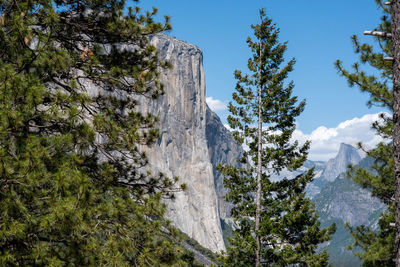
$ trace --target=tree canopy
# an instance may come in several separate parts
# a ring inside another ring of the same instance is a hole
[[[154,127],[157,120],[154,116],[138,112],[137,95],[154,98],[163,93],[163,86],[157,79],[159,70],[170,65],[158,59],[156,48],[149,44],[148,35],[171,29],[167,17],[164,23],[153,21],[157,10],[142,12],[135,1],[130,1],[130,7],[122,0],[29,0],[12,1],[0,0],[0,203],[0,265],[35,265],[64,266],[112,265],[117,266],[170,264],[179,263],[181,251],[164,234],[174,234],[164,217],[165,209],[160,198],[173,196],[176,181],[146,169],[147,159],[139,147],[150,145],[158,138],[158,132]]]
[[[260,24],[252,25],[254,32],[254,39],[248,37],[247,42],[252,52],[252,56],[247,63],[250,74],[245,74],[240,71],[234,71],[237,83],[233,97],[234,102],[229,104],[230,115],[228,121],[237,142],[248,147],[241,160],[243,168],[232,166],[219,166],[220,170],[225,177],[224,183],[228,190],[226,200],[233,203],[232,216],[237,225],[225,258],[225,266],[246,266],[257,265],[270,266],[274,265],[285,266],[292,264],[304,264],[308,266],[327,266],[328,255],[326,251],[317,252],[318,244],[328,240],[335,229],[334,225],[326,229],[320,229],[320,223],[312,202],[305,195],[305,187],[314,178],[313,169],[294,178],[279,178],[281,171],[285,169],[292,171],[299,169],[305,162],[310,143],[301,144],[291,140],[295,125],[295,119],[304,110],[305,101],[298,102],[297,97],[291,94],[295,83],[286,81],[295,64],[294,58],[284,64],[284,55],[288,44],[279,42],[279,29],[266,15],[264,10],[260,10]],[[260,250],[260,262],[257,262],[257,250]],[[257,227],[257,216],[259,216],[259,227]],[[261,241],[257,246],[257,239]]]
[[[349,248],[355,250],[355,254],[362,259],[364,266],[394,266],[396,255],[395,240],[396,228],[391,225],[395,223],[394,208],[394,193],[395,189],[394,168],[394,160],[392,144],[393,136],[393,120],[391,114],[381,113],[381,120],[373,123],[372,128],[385,140],[369,151],[360,142],[359,146],[367,152],[367,156],[373,158],[373,165],[369,168],[356,168],[352,166],[348,171],[348,176],[364,188],[369,189],[373,196],[377,197],[388,206],[386,211],[380,215],[378,223],[379,228],[374,230],[366,226],[348,227],[355,241]],[[392,114],[393,102],[392,63],[384,60],[384,58],[392,56],[392,42],[390,38],[373,36],[375,43],[361,43],[358,37],[354,34],[351,38],[354,47],[355,53],[359,55],[359,61],[352,65],[352,70],[347,70],[339,59],[335,64],[339,74],[346,78],[351,87],[356,86],[363,92],[370,94],[369,106],[373,105],[385,108]],[[382,11],[381,23],[373,30],[391,33],[391,25],[390,6],[384,5],[384,1],[376,0],[377,5]],[[372,74],[362,69],[364,65],[373,67]]]

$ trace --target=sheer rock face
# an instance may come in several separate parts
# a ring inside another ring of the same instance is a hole
[[[150,148],[146,150],[151,169],[165,174],[171,178],[178,176],[181,183],[187,184],[187,191],[176,193],[176,199],[168,202],[168,217],[172,220],[174,225],[204,246],[214,251],[225,250],[221,228],[218,209],[218,201],[214,186],[213,166],[210,161],[206,135],[206,114],[207,108],[205,93],[205,80],[202,62],[202,51],[195,46],[165,35],[155,35],[150,42],[157,47],[161,59],[169,61],[174,68],[162,71],[160,80],[165,86],[165,94],[154,101],[142,100],[141,110],[158,116],[159,120],[158,128],[161,129],[161,139]]]
[[[334,159],[330,159],[327,163],[326,167],[321,176],[326,180],[330,182],[335,180],[338,175],[346,171],[348,165],[350,164],[354,165],[359,163],[362,159],[360,155],[356,149],[352,146],[347,144],[341,143],[340,148],[338,154]]]
[[[237,161],[243,153],[243,149],[235,141],[230,131],[226,129],[217,115],[207,107],[206,118],[207,121],[206,126],[206,133],[210,159],[213,166],[213,171],[215,188],[218,198],[218,203],[220,218],[226,221],[231,221],[230,212],[232,208],[232,204],[224,200],[224,197],[226,190],[223,185],[223,176],[218,172],[216,168],[220,163],[224,165],[235,165],[241,167]]]

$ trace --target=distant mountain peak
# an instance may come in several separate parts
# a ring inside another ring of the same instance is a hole
[[[340,149],[339,150],[345,149],[348,148],[348,149],[355,148],[351,145],[346,143],[341,142],[343,143],[340,143]]]
[[[339,151],[338,154],[342,152],[343,153],[345,151],[357,151],[356,146],[356,144],[352,145],[354,144],[342,143],[344,142],[340,143]]]
[[[346,171],[348,165],[353,164],[358,164],[362,158],[360,154],[354,146],[345,143],[341,143],[340,146],[339,151],[336,157],[328,161],[325,169],[321,176],[324,180],[331,181],[335,180],[338,175]]]

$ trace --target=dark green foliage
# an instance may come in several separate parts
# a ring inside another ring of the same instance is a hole
[[[280,171],[286,169],[293,171],[301,167],[306,160],[309,141],[300,146],[297,141],[290,142],[295,126],[295,118],[304,110],[305,101],[298,103],[297,97],[292,96],[294,82],[284,83],[295,63],[294,58],[284,65],[284,54],[287,48],[286,44],[278,41],[279,30],[265,14],[264,10],[260,10],[261,24],[252,26],[256,42],[249,37],[247,41],[253,55],[247,64],[251,74],[245,74],[235,70],[235,77],[238,81],[233,96],[234,103],[229,104],[230,115],[227,120],[238,143],[249,147],[240,161],[247,167],[241,169],[231,166],[220,166],[219,169],[225,177],[224,184],[229,191],[226,196],[226,200],[233,203],[232,216],[237,225],[230,242],[224,261],[225,266],[253,266],[255,262],[256,241],[255,236],[255,218],[256,210],[255,195],[256,189],[258,129],[255,125],[258,119],[258,89],[261,88],[262,134],[262,179],[261,222],[259,234],[261,238],[261,261],[263,266],[286,266],[292,264],[312,266],[327,266],[328,256],[326,251],[317,254],[316,250],[319,244],[330,239],[330,235],[334,232],[335,226],[331,226],[327,229],[320,229],[320,223],[313,204],[305,195],[305,187],[314,178],[313,170],[292,179],[276,180]]]
[[[394,164],[393,151],[391,143],[393,134],[393,122],[391,116],[382,114],[382,122],[375,122],[372,126],[386,141],[381,143],[375,148],[367,153],[374,161],[370,169],[357,168],[351,167],[348,172],[349,177],[364,188],[368,189],[383,202],[388,205],[386,211],[380,215],[379,226],[378,230],[374,231],[365,226],[353,227],[348,226],[355,240],[354,244],[349,248],[353,249],[362,248],[363,252],[356,252],[356,255],[362,259],[364,266],[394,266],[396,256],[395,241],[395,228],[390,224],[395,222],[394,211],[394,203],[393,199],[395,187],[394,174]],[[378,49],[374,49],[373,45],[366,43],[360,43],[357,37],[353,35],[352,39],[356,54],[360,54],[360,63],[354,63],[352,72],[345,70],[340,61],[336,61],[336,66],[340,75],[345,77],[348,81],[350,86],[357,86],[361,91],[369,93],[371,97],[367,105],[375,105],[380,106],[392,111],[393,96],[392,81],[392,63],[382,60],[387,56],[392,56],[392,48],[390,39],[378,37],[374,37],[377,44]],[[382,9],[383,13],[381,22],[375,30],[386,32],[391,32],[391,20],[389,7],[384,5],[382,1],[376,0],[378,6]],[[374,73],[379,74],[369,74],[361,70],[361,64],[365,64],[374,68]]]
[[[172,265],[179,262],[180,249],[163,236],[175,232],[168,229],[168,222],[164,220],[165,206],[160,202],[162,197],[171,197],[175,181],[160,175],[153,175],[145,169],[147,161],[139,146],[149,145],[157,139],[159,133],[154,129],[155,117],[137,112],[138,96],[155,97],[163,92],[163,86],[157,81],[158,69],[168,65],[158,60],[155,48],[148,43],[147,35],[170,29],[167,21],[163,24],[152,21],[155,11],[142,15],[136,4],[125,13],[125,1],[121,0],[54,0],[30,0],[12,1],[0,0],[0,262],[0,266],[91,266],[95,265],[130,266]],[[120,47],[122,43],[131,46],[127,49]]]

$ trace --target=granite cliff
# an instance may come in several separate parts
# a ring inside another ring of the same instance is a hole
[[[203,58],[202,52],[198,47],[165,35],[157,35],[152,38],[151,43],[157,47],[161,59],[169,61],[173,67],[161,72],[160,80],[165,86],[165,94],[157,99],[142,105],[146,110],[159,118],[158,128],[161,129],[161,138],[147,153],[152,171],[159,171],[172,178],[178,176],[181,182],[187,184],[187,191],[176,193],[176,199],[168,202],[168,217],[172,220],[173,224],[192,238],[198,241],[201,245],[214,251],[225,250],[219,217],[217,197],[214,186],[213,167],[210,161],[206,137],[206,113],[207,107],[205,93],[205,80],[202,62]]]
[[[172,68],[161,72],[160,80],[165,86],[165,94],[154,101],[141,99],[142,111],[158,116],[159,120],[158,128],[161,129],[161,137],[155,145],[146,150],[150,166],[153,171],[161,172],[170,177],[178,176],[181,182],[187,184],[187,191],[176,193],[176,199],[168,202],[168,216],[178,228],[197,241],[203,246],[214,251],[224,250],[225,246],[223,241],[220,218],[226,218],[230,208],[222,199],[223,193],[222,178],[214,168],[220,163],[234,163],[241,152],[241,148],[235,144],[230,133],[223,125],[219,118],[207,107],[205,94],[206,90],[202,51],[196,46],[162,34],[151,37],[151,42],[158,49],[160,58],[171,62]]]
[[[224,197],[226,190],[223,185],[223,177],[216,169],[219,163],[226,165],[238,165],[237,161],[241,156],[244,150],[235,141],[230,131],[225,128],[218,116],[207,107],[206,118],[206,136],[208,145],[210,161],[213,166],[214,183],[218,199],[218,205],[220,217],[224,222],[229,223],[231,218],[230,213],[232,205],[224,200]]]
[[[353,165],[358,164],[361,160],[361,156],[356,149],[352,146],[348,144],[341,143],[340,146],[339,151],[336,157],[328,161],[324,170],[321,176],[325,180],[329,182],[334,181],[339,174],[346,171],[348,165]]]

